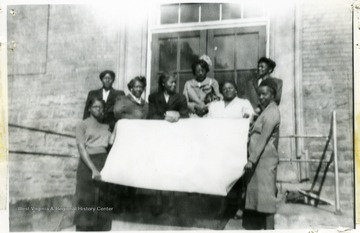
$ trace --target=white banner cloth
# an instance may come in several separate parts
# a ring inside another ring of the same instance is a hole
[[[118,120],[117,125],[116,138],[101,174],[102,180],[108,182],[129,186],[149,189],[186,192],[192,192],[225,196],[234,184],[241,176],[247,160],[247,144],[249,125],[248,119],[181,119],[178,123],[156,120]]]

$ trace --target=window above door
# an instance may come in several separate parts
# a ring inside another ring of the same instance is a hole
[[[164,4],[160,6],[160,16],[159,25],[179,24],[194,23],[199,23],[219,21],[236,20],[256,18],[262,18],[268,16],[264,6],[258,2],[241,2],[239,3],[184,3],[168,4]]]

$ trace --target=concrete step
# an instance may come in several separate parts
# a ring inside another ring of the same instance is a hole
[[[341,227],[353,229],[355,227],[354,222],[354,217],[353,208],[343,208],[341,213],[337,214],[335,213],[335,209],[333,205],[318,205],[317,207],[310,205],[306,204],[286,203],[282,199],[282,201],[278,203],[277,212],[275,216],[276,229],[332,229]]]

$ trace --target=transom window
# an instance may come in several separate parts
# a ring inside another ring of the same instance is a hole
[[[219,21],[237,19],[246,19],[253,18],[266,17],[266,12],[264,6],[260,5],[259,2],[255,3],[251,2],[243,2],[239,3],[182,3],[161,5],[160,10],[160,25],[171,24],[196,23],[215,21]]]

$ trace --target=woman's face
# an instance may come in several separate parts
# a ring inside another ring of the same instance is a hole
[[[108,73],[106,73],[104,77],[101,79],[103,86],[103,87],[105,90],[109,90],[112,87],[114,80],[110,74]]]
[[[266,76],[266,75],[271,73],[272,71],[268,65],[268,64],[264,62],[260,62],[258,65],[258,71],[259,77],[263,77]]]
[[[206,77],[207,73],[205,69],[203,68],[202,67],[199,63],[197,66],[196,64],[195,72],[196,80],[201,81],[203,81]]]
[[[274,96],[270,90],[270,87],[266,86],[260,86],[258,90],[258,95],[259,101],[261,105],[263,108],[267,107],[269,103],[273,100],[274,100]]]
[[[140,98],[144,90],[144,88],[143,84],[139,81],[135,81],[134,85],[133,86],[130,91],[131,91],[131,92],[135,97]]]
[[[237,93],[236,88],[232,85],[234,84],[229,83],[225,83],[222,88],[222,93],[225,101],[230,101],[234,99],[236,97]]]
[[[101,119],[103,117],[104,113],[104,109],[103,109],[104,107],[102,102],[97,100],[93,103],[93,104],[89,109],[90,114],[97,119]]]
[[[176,78],[172,76],[170,76],[168,80],[164,83],[163,82],[164,89],[166,92],[171,93],[175,93],[176,91]]]

